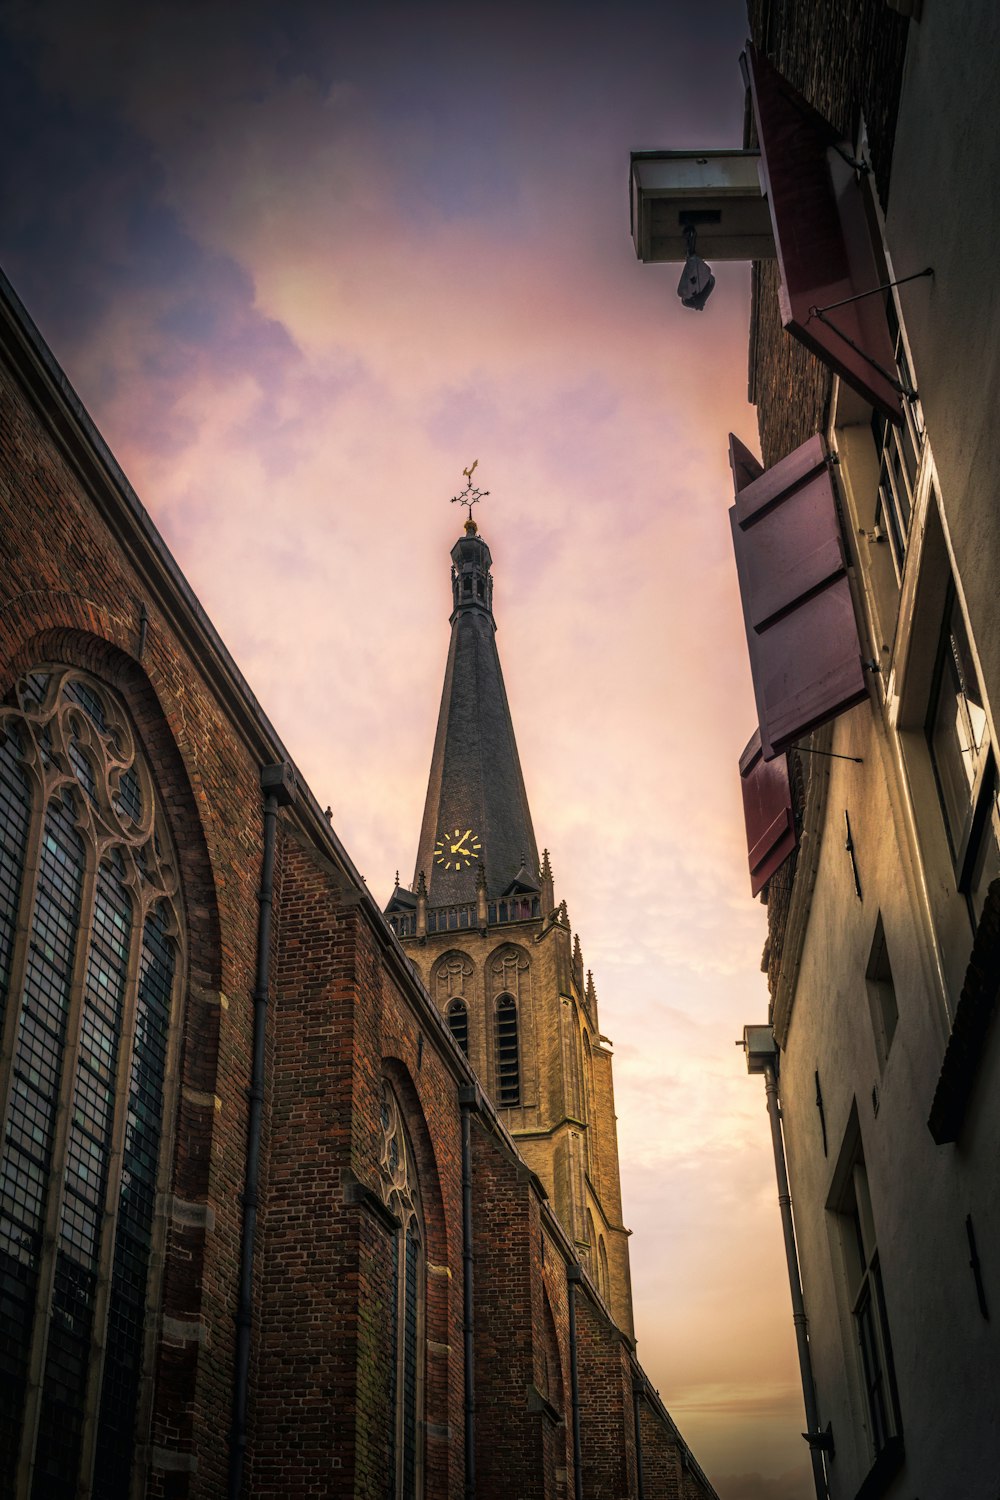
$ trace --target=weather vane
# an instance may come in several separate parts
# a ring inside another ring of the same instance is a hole
[[[459,503],[467,507],[469,522],[472,518],[472,506],[489,495],[490,491],[482,491],[473,487],[472,476],[478,464],[478,458],[470,466],[462,471],[467,480],[466,489],[452,498],[452,503]]]

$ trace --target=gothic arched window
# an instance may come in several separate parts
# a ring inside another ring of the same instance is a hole
[[[130,1491],[144,1378],[146,1309],[155,1293],[149,1278],[163,1129],[165,1075],[172,1004],[182,966],[180,902],[175,859],[153,781],[124,703],[115,692],[74,668],[45,665],[19,681],[15,704],[0,705],[0,1248],[0,1493],[36,1499],[59,1493],[124,1499]]]
[[[499,997],[496,1007],[497,1065],[498,1103],[503,1107],[516,1106],[520,1101],[520,1076],[517,1005],[513,995],[506,994]]]
[[[465,1055],[468,1056],[468,1007],[463,999],[457,998],[451,1002],[448,1008],[446,1019],[452,1034]]]
[[[382,1134],[380,1168],[384,1201],[399,1221],[393,1245],[393,1291],[390,1318],[392,1361],[390,1377],[390,1408],[395,1413],[389,1436],[389,1486],[386,1500],[419,1500],[422,1495],[422,1435],[425,1262],[418,1183],[412,1151],[396,1096],[387,1082],[383,1081],[381,1107]]]

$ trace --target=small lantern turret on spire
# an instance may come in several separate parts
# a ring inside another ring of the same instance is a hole
[[[478,459],[463,472],[467,480],[465,489],[452,498],[452,502],[466,506],[468,514],[464,528],[465,536],[458,541],[452,550],[452,580],[454,612],[467,609],[481,609],[491,616],[493,583],[490,569],[492,560],[488,546],[478,533],[478,527],[472,517],[472,506],[490,494],[473,487],[472,475],[478,464]]]

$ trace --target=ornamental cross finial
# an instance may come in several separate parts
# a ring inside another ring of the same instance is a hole
[[[478,464],[478,458],[471,465],[462,471],[467,480],[466,489],[452,498],[452,503],[459,503],[467,507],[468,519],[471,523],[472,517],[472,506],[489,495],[490,491],[482,491],[473,487],[472,476]]]

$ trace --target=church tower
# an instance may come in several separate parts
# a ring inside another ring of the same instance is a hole
[[[595,984],[584,964],[579,937],[573,934],[565,901],[557,903],[549,851],[539,857],[495,640],[491,553],[470,515],[451,553],[451,638],[412,887],[397,884],[385,913],[531,1169],[536,1173],[619,1327],[633,1334],[627,1234],[623,1226],[610,1042],[600,1032]]]

